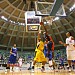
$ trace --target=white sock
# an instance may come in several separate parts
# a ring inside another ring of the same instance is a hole
[[[53,64],[52,60],[49,61],[49,66],[52,66]]]
[[[10,67],[10,71],[11,70],[14,68]]]

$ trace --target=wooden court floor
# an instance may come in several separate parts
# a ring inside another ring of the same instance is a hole
[[[30,71],[26,70],[25,71],[13,72],[9,72],[8,70],[6,74],[6,72],[0,72],[0,75],[75,75],[75,72],[71,71],[73,72],[64,71],[54,72],[55,71],[51,72],[48,72],[50,71],[46,72],[37,71],[33,73]]]

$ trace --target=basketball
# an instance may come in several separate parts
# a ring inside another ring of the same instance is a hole
[[[43,25],[45,23],[41,22],[40,21],[40,25]]]

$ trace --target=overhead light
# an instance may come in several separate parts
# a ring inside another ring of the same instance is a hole
[[[58,17],[56,17],[52,20],[55,21],[61,19]]]
[[[47,22],[44,22],[44,24],[47,24]]]
[[[23,25],[23,23],[20,23],[20,25]]]
[[[2,20],[4,17],[5,16],[1,16]]]
[[[49,21],[46,22],[49,23]]]
[[[25,23],[22,24],[25,25]]]
[[[12,22],[15,23],[15,21]]]
[[[75,4],[73,4],[73,6],[68,10],[73,11],[71,10],[75,9]]]
[[[23,25],[24,27],[25,23],[16,22],[11,20],[8,20],[5,16],[1,16],[1,20],[2,19],[10,23],[11,23],[19,25]]]
[[[11,23],[14,21],[10,20]]]
[[[3,16],[1,16],[2,19],[6,21],[8,21],[8,19]]]

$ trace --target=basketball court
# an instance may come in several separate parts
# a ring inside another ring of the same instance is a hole
[[[10,72],[9,70],[6,72],[2,72],[4,71],[0,72],[0,75],[43,75],[41,74],[46,75],[75,75],[75,72],[71,71],[73,72],[69,72],[64,70],[59,70],[58,72],[47,70],[44,72],[39,71],[41,70],[35,70],[35,72],[34,73],[30,71],[26,70],[18,71],[14,72],[16,71],[12,72]]]
[[[15,67],[13,72],[10,72],[9,68],[6,72],[6,70],[1,70],[0,68],[0,75],[43,75],[41,74],[46,75],[75,75],[75,71],[72,71],[70,72],[66,69],[65,71],[64,69],[60,70],[54,70],[56,71],[49,69],[50,68],[45,66],[45,72],[43,72],[40,70],[42,69],[36,66],[35,68],[35,72],[30,71],[32,70],[27,70],[28,66],[27,68],[27,65],[23,65],[25,66],[22,66],[21,70],[19,70],[19,67]]]
[[[34,33],[34,34],[38,33],[39,30],[41,34],[42,31],[42,34],[44,30],[42,30],[42,26],[41,23],[43,23],[45,27],[46,26],[52,26],[53,22],[56,20],[67,17],[68,15],[66,12],[64,6],[65,8],[63,1],[65,0],[55,0],[50,2],[50,1],[48,2],[44,0],[43,1],[41,0],[27,0],[28,1],[34,1],[35,9],[36,10],[30,11],[32,10],[28,11],[25,11],[24,14],[24,19],[22,20],[25,20],[25,25],[26,25],[24,30],[25,33],[23,34],[22,33],[23,37],[22,44],[22,50],[24,45],[24,41],[23,43],[24,39],[25,38],[28,36],[24,37],[24,35],[26,35],[28,34],[24,34],[26,33]],[[45,66],[45,72],[42,72],[41,69],[40,65],[36,65],[35,67],[35,71],[33,73],[30,68],[30,70],[27,69],[32,65],[29,63],[24,63],[20,71],[19,67],[15,67],[13,73],[12,71],[11,73],[9,69],[5,69],[7,68],[2,66],[0,68],[0,75],[75,75],[75,71],[73,70],[69,72],[67,68],[66,67],[65,65],[65,69],[60,69],[60,71],[57,67],[55,70],[51,70],[48,65],[47,63]],[[73,29],[74,33],[75,31],[72,26],[69,26]],[[9,22],[13,23],[12,22],[14,21],[9,20]],[[54,34],[52,34],[54,37],[55,38]],[[25,2],[26,0],[22,0]],[[6,18],[6,22],[8,22],[7,20]],[[8,45],[9,45],[10,41],[9,41]],[[29,47],[25,47],[28,48],[29,50]],[[13,5],[15,3],[14,1]],[[20,16],[22,14],[21,12]],[[3,18],[2,15],[1,18]],[[19,24],[19,23],[20,22],[16,23]],[[16,28],[19,29],[19,28],[20,27]],[[66,30],[64,27],[65,31],[66,31]],[[4,32],[7,33],[7,32],[8,31]],[[59,33],[61,32],[59,31],[58,31]],[[16,34],[19,35],[19,34],[20,33]],[[37,35],[34,36],[37,37]],[[6,48],[8,49],[10,47]],[[29,10],[29,5],[28,8]],[[23,8],[22,11],[24,8],[23,6]],[[14,36],[16,33],[15,31],[15,33]],[[32,36],[28,37],[29,38]],[[18,41],[18,36],[17,39]],[[62,39],[64,42],[63,38]],[[32,43],[33,45],[33,40]],[[6,47],[5,44],[4,46]],[[3,11],[5,11],[4,9]],[[11,38],[9,39],[11,40]],[[36,41],[36,37],[35,40]],[[34,43],[36,44],[36,42]],[[32,48],[31,46],[30,48]],[[12,0],[11,1],[12,3]],[[18,22],[18,19],[17,20]],[[15,27],[14,28],[15,30]],[[13,35],[13,32],[12,33]],[[5,35],[6,37],[6,34]],[[60,36],[61,38],[61,35]],[[57,42],[57,39],[56,40]]]
[[[67,69],[67,66],[65,66],[65,69],[59,69],[57,68],[54,70],[51,69],[47,63],[45,66],[45,71],[43,73],[41,70],[41,63],[37,63],[35,66],[35,69],[33,73],[32,70],[28,70],[28,69],[30,65],[30,63],[23,63],[22,67],[20,68],[17,66],[14,67],[13,72],[10,72],[10,69],[6,69],[6,67],[0,67],[0,75],[43,75],[41,74],[46,75],[75,75],[75,71],[74,70],[70,71]]]
[[[38,72],[32,73],[29,71],[26,71],[22,72],[17,72],[9,73],[11,72],[5,73],[0,73],[0,75],[43,75],[41,74],[46,75],[75,75],[75,73],[73,72],[67,73],[69,72],[48,72],[44,73]]]

